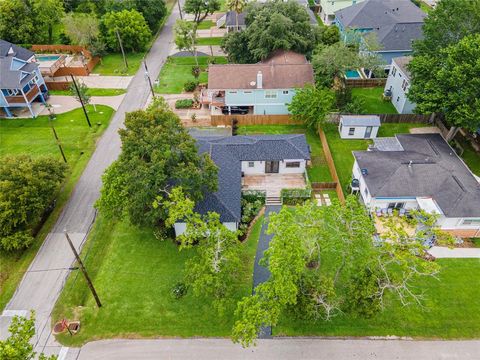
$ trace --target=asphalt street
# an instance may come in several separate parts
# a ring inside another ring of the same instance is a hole
[[[0,339],[8,336],[8,326],[13,314],[23,314],[32,309],[36,311],[36,334],[34,340],[37,351],[45,351],[49,353],[58,353],[61,347],[55,340],[50,331],[50,315],[54,305],[63,287],[69,273],[68,269],[75,260],[71,250],[66,242],[63,232],[68,231],[77,249],[81,248],[94,221],[96,212],[93,206],[99,195],[101,184],[101,177],[104,171],[118,156],[121,150],[121,142],[117,131],[123,126],[124,114],[144,107],[149,99],[150,92],[143,65],[132,80],[127,90],[126,96],[113,117],[110,124],[97,144],[97,147],[86,167],[73,192],[52,230],[48,235],[3,313],[0,317]],[[167,22],[156,39],[146,58],[147,66],[153,82],[158,76],[163,64],[166,60],[173,41],[173,25],[179,16],[176,5]]]

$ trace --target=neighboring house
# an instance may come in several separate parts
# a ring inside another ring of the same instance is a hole
[[[213,193],[205,193],[203,200],[196,205],[195,211],[201,214],[205,214],[210,211],[220,214],[220,220],[229,230],[236,231],[241,220],[241,207],[242,183],[250,176],[271,174],[276,177],[289,176],[296,174],[303,177],[307,162],[310,158],[310,150],[304,134],[286,135],[239,136],[219,137],[200,137],[196,139],[199,152],[208,154],[218,167],[218,190]],[[177,236],[185,231],[185,223],[177,222],[174,227]],[[268,192],[268,184],[264,190]]]
[[[371,139],[377,137],[378,130],[381,124],[379,116],[375,115],[340,115],[339,128],[340,137],[343,139]]]
[[[385,94],[391,96],[391,101],[398,113],[405,114],[413,113],[415,106],[407,97],[407,95],[410,85],[410,73],[406,67],[412,58],[411,55],[407,57],[401,57],[393,58],[392,61],[390,70],[385,87]]]
[[[380,55],[387,64],[391,63],[392,58],[412,54],[412,42],[423,37],[422,27],[426,14],[419,8],[410,1],[404,0],[367,0],[365,1],[345,8],[335,13],[335,23],[338,27],[340,31],[342,40],[346,42],[359,42],[361,51],[371,51]],[[372,48],[372,41],[371,37],[373,37],[374,41],[380,48]]]
[[[208,105],[212,110],[212,114],[221,113],[221,108],[229,109],[233,106],[247,107],[252,114],[259,115],[289,114],[287,105],[291,102],[297,88],[301,88],[308,84],[314,84],[313,66],[306,60],[305,56],[289,51],[277,51],[264,61],[256,64],[221,64],[209,65],[208,72],[208,88],[202,92],[202,103]]]
[[[319,16],[322,21],[325,25],[330,25],[334,23],[335,17],[335,12],[336,12],[352,5],[362,2],[363,0],[317,0],[317,4],[319,1]]]
[[[353,177],[359,181],[360,193],[364,203],[371,211],[388,208],[393,209],[422,209],[430,213],[435,213],[439,216],[437,223],[441,229],[461,237],[480,237],[480,184],[465,164],[443,138],[440,134],[402,134],[392,138],[380,138],[374,140],[374,146],[367,151],[353,151],[355,162],[353,168]]]
[[[35,61],[34,53],[26,49],[17,46],[4,40],[0,40],[0,109],[3,109],[7,117],[13,117],[12,110],[19,108],[28,108],[32,116],[36,116],[32,107],[33,102],[39,100],[45,103],[45,96],[47,89],[45,82],[40,72],[38,64]]]
[[[227,33],[231,32],[246,30],[246,24],[245,20],[246,14],[245,12],[239,13],[238,14],[234,11],[228,11],[217,20],[216,23],[217,27],[226,27]]]
[[[318,22],[317,17],[314,13],[310,7],[308,0],[297,0],[299,4],[304,6],[306,9],[307,13],[309,17],[310,23],[312,25],[318,26]]]

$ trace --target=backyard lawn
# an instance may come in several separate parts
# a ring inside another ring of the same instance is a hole
[[[204,30],[209,29],[215,25],[213,21],[211,20],[205,20],[201,22],[197,25],[197,30]]]
[[[315,335],[328,336],[409,336],[423,338],[442,338],[446,339],[473,338],[480,338],[480,287],[473,284],[478,284],[478,274],[480,270],[480,261],[476,259],[438,259],[437,261],[441,266],[441,271],[437,280],[432,278],[424,279],[416,282],[418,289],[424,291],[424,308],[415,305],[404,307],[397,300],[391,297],[387,300],[385,310],[370,319],[357,318],[352,316],[340,315],[327,322],[319,320],[317,323],[295,319],[287,315],[282,318],[277,327],[273,329],[274,335],[305,336]]]
[[[13,255],[0,252],[0,311],[4,307],[14,292],[17,285],[36,253],[46,235],[60,213],[62,207],[68,199],[69,196],[95,148],[95,142],[106,128],[113,113],[113,108],[97,104],[97,112],[93,112],[93,106],[88,107],[93,129],[89,129],[81,109],[77,109],[67,113],[57,115],[57,119],[52,122],[63,146],[69,166],[69,173],[62,189],[57,199],[57,206],[38,235],[32,246],[25,252]],[[0,158],[7,155],[28,154],[35,156],[50,155],[60,160],[62,159],[49,124],[48,116],[41,116],[35,119],[0,119]]]
[[[162,94],[178,94],[184,92],[184,84],[188,81],[194,81],[195,79],[192,73],[192,67],[196,65],[194,57],[169,57],[161,70],[158,81],[158,85],[155,86],[155,92]],[[215,63],[227,63],[226,57],[213,57],[198,56],[198,62],[203,71],[205,70],[210,60],[215,59]],[[208,72],[202,71],[199,78],[199,83],[206,83],[208,79]]]
[[[373,88],[352,88],[352,97],[362,99],[364,103],[364,107],[367,114],[398,114],[395,108],[390,101],[384,101],[382,98],[384,87],[375,87]]]
[[[461,156],[464,161],[473,173],[480,177],[480,154],[475,151],[469,142],[465,141],[463,137],[460,135],[455,137],[455,139],[461,146],[464,150]]]
[[[87,95],[92,96],[115,96],[120,95],[126,93],[126,89],[119,89],[99,88],[88,88],[87,92],[86,90]],[[52,95],[57,95],[70,96],[73,94],[68,90],[49,90],[49,94]]]
[[[109,54],[105,55],[93,70],[93,73],[102,75],[106,76],[108,75],[127,76],[131,76],[135,74],[139,68],[143,59],[145,54],[142,52],[138,53],[127,53],[126,56],[128,65],[128,69],[125,68],[123,57],[121,53],[117,53]]]
[[[161,240],[154,236],[152,228],[140,229],[125,222],[115,223],[100,216],[83,250],[82,255],[103,305],[101,309],[97,308],[84,280],[80,273],[72,272],[53,312],[53,319],[57,320],[65,317],[69,319],[80,319],[82,326],[80,331],[74,338],[65,333],[57,337],[63,344],[80,345],[90,340],[117,337],[148,337],[171,336],[187,337],[200,336],[229,337],[233,324],[233,313],[237,301],[251,293],[255,252],[263,219],[256,223],[250,236],[242,245],[242,266],[239,270],[242,279],[237,285],[237,290],[224,315],[220,317],[208,299],[195,297],[190,293],[177,301],[170,292],[175,284],[183,280],[182,275],[185,261],[192,256],[194,250],[179,250],[171,239]]]
[[[301,133],[305,133],[306,135],[307,141],[311,148],[312,166],[307,169],[308,177],[311,182],[331,182],[332,180],[328,167],[326,163],[320,139],[318,135],[315,131],[306,129],[303,125],[253,125],[251,126],[242,126],[239,128],[238,133],[243,135],[264,134],[278,134]]]
[[[197,38],[197,45],[201,46],[208,45],[220,45],[222,41],[223,37],[208,37],[204,38]]]
[[[345,193],[348,194],[347,188],[352,178],[352,170],[354,162],[352,151],[359,151],[366,150],[372,142],[371,140],[351,140],[341,139],[336,125],[329,124],[324,127],[324,131],[333,157],[337,173]],[[409,129],[417,127],[423,127],[429,124],[417,123],[386,123],[381,125],[379,130],[378,137],[390,137],[402,133],[409,133]]]

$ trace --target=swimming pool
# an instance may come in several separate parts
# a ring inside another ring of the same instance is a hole
[[[362,78],[358,70],[348,70],[346,71],[345,72],[345,78],[350,79],[360,79]]]
[[[37,61],[41,62],[45,62],[56,61],[62,56],[58,55],[36,55],[36,57]]]

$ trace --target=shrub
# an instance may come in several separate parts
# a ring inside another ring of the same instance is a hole
[[[201,68],[200,67],[195,65],[195,66],[192,67],[191,72],[193,76],[194,76],[196,80],[197,79],[199,78],[201,72]]]
[[[192,80],[190,81],[185,82],[184,86],[184,90],[188,92],[193,92],[195,90],[199,83],[200,82]]]
[[[285,205],[294,205],[303,204],[307,199],[308,201],[311,197],[311,191],[310,187],[305,189],[282,189],[281,193],[282,203]]]
[[[177,282],[174,286],[171,291],[172,296],[176,299],[180,299],[181,298],[187,294],[188,289],[186,284],[182,282]]]
[[[255,217],[263,206],[266,198],[261,199],[261,198],[254,199],[253,197],[248,199],[244,196],[241,201],[242,207],[242,211],[241,222],[239,226],[240,231],[244,234],[248,228],[249,224]]]
[[[175,108],[178,109],[182,109],[191,108],[193,105],[193,100],[189,99],[180,99],[175,102]]]
[[[242,199],[243,199],[248,202],[254,202],[258,200],[261,201],[262,205],[266,204],[265,203],[266,197],[266,193],[265,191],[255,190],[247,190],[242,192]]]

